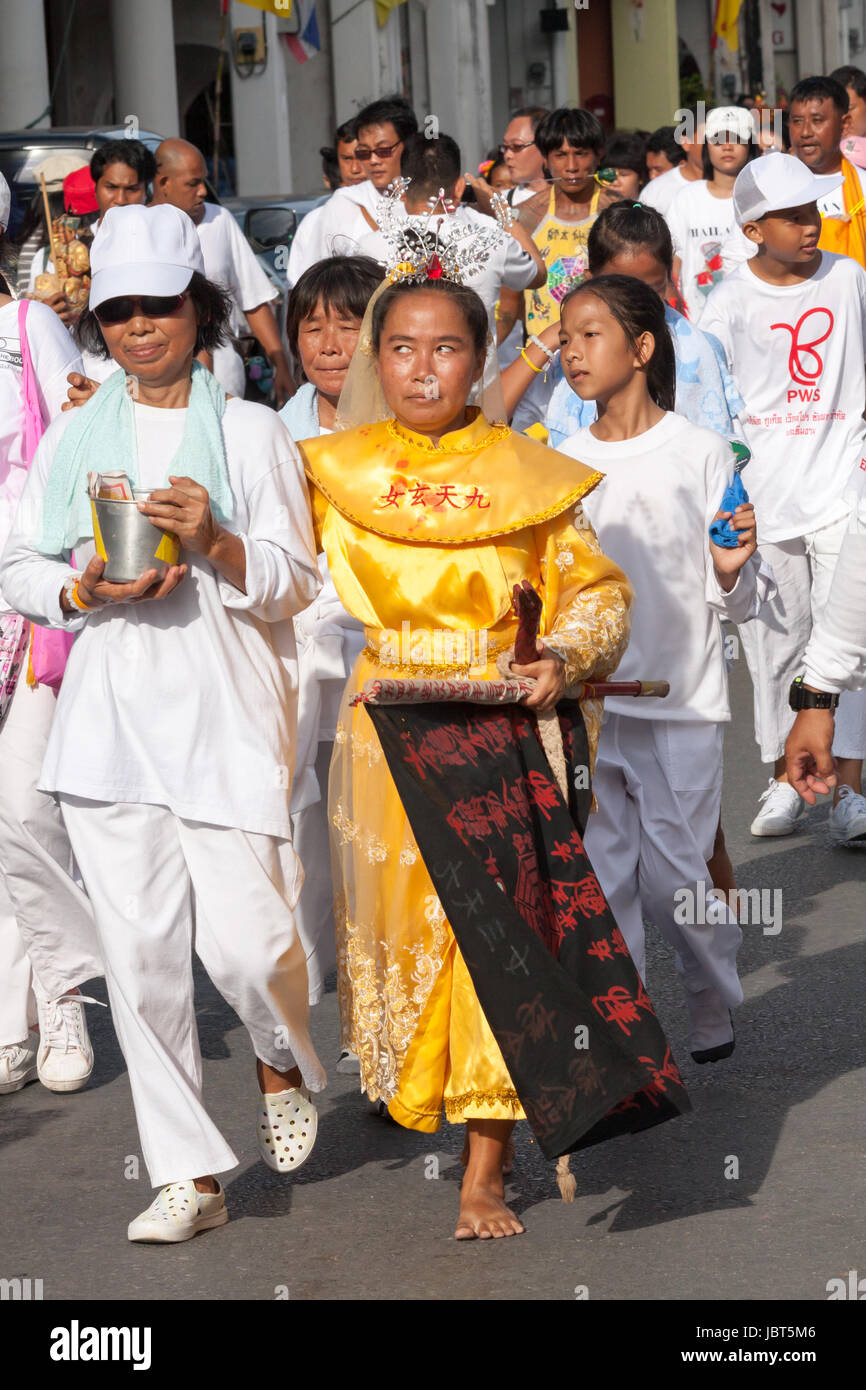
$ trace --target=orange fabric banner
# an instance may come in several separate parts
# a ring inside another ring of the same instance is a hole
[[[854,166],[843,157],[842,168],[844,175],[843,196],[847,219],[829,216],[822,218],[821,232],[818,245],[820,249],[839,254],[850,256],[866,269],[866,214],[864,210],[864,197],[861,184]]]

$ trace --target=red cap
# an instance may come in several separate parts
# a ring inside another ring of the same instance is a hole
[[[95,185],[87,165],[65,176],[63,183],[64,204],[68,213],[74,215],[84,215],[98,211],[98,205],[95,193]]]

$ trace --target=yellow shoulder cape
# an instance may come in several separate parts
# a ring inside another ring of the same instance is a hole
[[[600,482],[604,475],[509,428],[490,424],[480,412],[467,427],[443,436],[438,446],[391,420],[304,441],[302,447],[308,477],[325,499],[351,523],[389,539],[428,545],[460,545],[515,532],[551,519],[576,503]]]

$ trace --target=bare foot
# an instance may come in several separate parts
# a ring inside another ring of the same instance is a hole
[[[215,1194],[219,1191],[219,1186],[216,1179],[211,1175],[193,1179],[196,1192]]]
[[[500,1238],[522,1233],[525,1229],[519,1220],[506,1206],[500,1184],[498,1191],[496,1184],[467,1186],[465,1179],[461,1191],[459,1217],[455,1235],[457,1240]]]
[[[301,1086],[302,1079],[300,1069],[295,1067],[286,1072],[281,1072],[257,1059],[257,1076],[260,1089],[263,1094],[278,1094],[285,1090]]]
[[[509,1137],[506,1143],[502,1166],[503,1176],[509,1176],[513,1170],[515,1152],[513,1138]],[[459,1161],[465,1169],[468,1165],[470,1154],[470,1139],[468,1129]]]

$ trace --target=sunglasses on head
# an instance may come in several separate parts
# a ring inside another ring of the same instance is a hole
[[[365,162],[371,159],[373,155],[382,160],[390,158],[394,152],[402,143],[402,141],[398,141],[391,145],[381,145],[374,148],[361,145],[356,146],[353,157],[361,161]]]
[[[94,314],[100,323],[112,325],[128,321],[139,313],[148,318],[160,318],[170,316],[180,308],[186,298],[186,291],[176,295],[166,296],[145,295],[141,296],[120,296],[107,300],[94,309]]]

